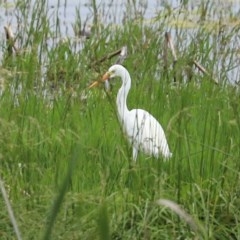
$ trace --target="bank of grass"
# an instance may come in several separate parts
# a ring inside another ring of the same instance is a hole
[[[76,50],[70,41],[61,42],[49,48],[44,44],[50,30],[46,18],[39,18],[37,23],[38,29],[31,28],[30,35],[21,46],[27,49],[17,56],[5,56],[2,62],[3,67],[11,72],[5,83],[5,89],[0,97],[0,165],[0,174],[4,181],[23,239],[200,239],[239,239],[239,173],[240,119],[239,94],[237,86],[227,85],[227,70],[233,66],[231,61],[227,61],[219,71],[222,77],[219,86],[213,83],[210,76],[204,75],[193,69],[191,81],[187,77],[181,78],[183,70],[196,58],[212,72],[218,64],[216,55],[217,45],[211,44],[218,39],[200,27],[194,31],[194,42],[190,42],[184,29],[179,28],[174,40],[179,47],[179,60],[174,71],[170,65],[164,72],[162,56],[165,26],[165,18],[161,18],[153,26],[140,21],[129,21],[118,29],[109,25],[85,42],[81,51]],[[100,74],[104,72],[114,63],[114,58],[90,68],[92,62],[124,45],[128,46],[128,57],[123,64],[129,69],[132,79],[132,87],[128,100],[129,108],[143,108],[151,112],[161,123],[166,133],[173,156],[169,162],[152,159],[140,154],[137,163],[131,166],[131,147],[127,144],[117,120],[115,106],[115,98],[120,82],[115,80],[111,94],[106,95],[102,88],[87,90],[86,86]],[[178,204],[198,222],[201,227],[196,232],[172,210],[158,205],[156,201],[163,198],[171,200]],[[0,215],[1,239],[14,239],[15,235],[4,202],[0,201],[1,211]],[[239,29],[235,28],[234,32],[225,32],[232,40]],[[228,51],[226,59],[233,59],[234,51]],[[36,12],[46,8],[36,5]],[[177,83],[172,82],[177,71]],[[31,39],[31,44],[25,46]]]

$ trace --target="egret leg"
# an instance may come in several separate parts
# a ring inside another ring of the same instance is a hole
[[[133,149],[133,160],[136,162],[137,157],[138,153],[138,151],[134,146]]]

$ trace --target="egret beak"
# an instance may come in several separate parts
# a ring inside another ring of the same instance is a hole
[[[100,81],[96,81],[92,83],[88,88],[91,88],[96,86],[99,85]]]
[[[96,81],[91,84],[88,88],[91,88],[97,86],[101,83],[102,83],[110,78],[111,74],[110,72],[106,72],[102,77],[101,79]]]

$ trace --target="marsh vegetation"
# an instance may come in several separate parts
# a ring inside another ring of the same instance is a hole
[[[230,7],[220,7],[212,1],[201,1],[196,9],[191,10],[186,0],[176,8],[166,5],[150,19],[144,19],[132,0],[124,17],[124,24],[106,24],[98,18],[98,6],[93,4],[93,27],[89,38],[70,38],[59,31],[61,20],[52,22],[45,1],[31,1],[31,12],[28,5],[19,0],[16,4],[15,16],[19,22],[18,28],[13,29],[17,50],[9,51],[9,41],[1,40],[2,55],[0,73],[0,175],[2,179],[23,239],[218,239],[240,239],[240,233],[240,183],[240,117],[239,76],[239,41],[240,27],[236,11]],[[91,90],[86,87],[103,73],[115,62],[116,58],[107,58],[103,61],[98,60],[126,45],[129,52],[123,64],[130,72],[132,79],[132,87],[128,100],[129,108],[143,108],[152,113],[161,123],[165,131],[173,156],[167,163],[140,154],[136,165],[131,165],[131,148],[124,137],[116,116],[115,99],[121,81],[113,81],[110,93],[106,93],[103,87]],[[15,239],[15,235],[4,200],[0,197],[0,239]],[[171,200],[184,210],[196,223],[198,229],[192,228],[190,223],[167,204],[159,205],[159,199]],[[165,35],[166,31],[171,33],[177,56],[175,63],[171,50],[166,44]],[[200,71],[192,62],[196,61],[206,68],[207,74]],[[76,13],[76,21],[72,24],[82,29],[81,18]]]

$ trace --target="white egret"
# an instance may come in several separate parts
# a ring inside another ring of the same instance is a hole
[[[151,114],[144,110],[140,109],[135,109],[129,110],[127,106],[127,98],[129,91],[131,87],[131,80],[130,75],[126,68],[121,65],[116,64],[110,67],[108,71],[105,73],[100,81],[96,81],[89,86],[89,88],[93,87],[106,80],[115,77],[120,77],[122,81],[122,85],[118,92],[117,97],[116,104],[117,102],[118,117],[123,129],[127,136],[129,141],[133,148],[133,160],[136,161],[139,150],[148,155],[158,158],[161,154],[165,160],[172,156],[166,139],[165,134],[163,129],[159,123]]]

